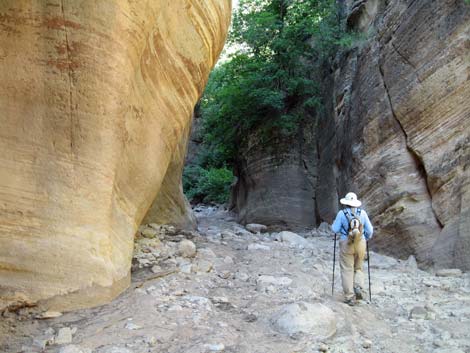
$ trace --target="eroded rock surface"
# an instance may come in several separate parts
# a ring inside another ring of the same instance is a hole
[[[470,69],[470,7],[462,1],[429,2],[425,1],[391,1],[386,6],[384,1],[361,1],[363,10],[348,20],[352,28],[373,34],[371,39],[338,58],[333,77],[333,113],[328,118],[334,120],[334,139],[321,141],[327,146],[321,153],[321,158],[329,160],[336,149],[335,166],[340,166],[336,186],[340,196],[351,189],[358,192],[377,226],[377,235],[373,243],[375,248],[403,258],[415,253],[418,262],[443,267],[458,267],[469,270],[470,235],[468,195],[470,191],[470,176],[468,167],[470,163],[470,87],[468,74]],[[374,10],[376,18],[371,22],[366,7]],[[361,24],[366,22],[372,23],[366,30]],[[320,175],[320,183],[331,175]],[[357,8],[357,0],[351,7]]]
[[[233,207],[237,211],[239,221],[243,223],[259,223],[268,225],[272,229],[282,230],[286,228],[302,229],[314,227],[318,220],[316,214],[316,194],[317,174],[316,131],[313,123],[303,124],[300,133],[290,138],[283,136],[272,137],[268,140],[260,133],[254,132],[249,138],[248,146],[240,149],[235,173],[237,177],[237,182],[232,192],[232,199]]]
[[[182,157],[181,148],[195,104],[223,45],[230,18],[230,0],[123,1],[22,1],[8,0],[0,2],[0,165],[0,307],[15,302],[31,302],[56,296],[48,305],[59,308],[93,305],[107,301],[128,285],[134,233],[155,198],[169,209],[179,208],[180,221],[188,224],[187,209],[177,178]]]

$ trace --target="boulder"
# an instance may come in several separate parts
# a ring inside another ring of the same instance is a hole
[[[47,308],[60,311],[105,303],[129,286],[134,234],[154,201],[170,222],[191,223],[189,206],[183,196],[180,176],[185,142],[194,106],[202,93],[208,77],[223,47],[231,13],[230,2],[225,0],[192,1],[188,0],[133,2],[112,0],[103,2],[73,1],[47,4],[41,0],[0,2],[0,19],[8,18],[8,26],[0,26],[0,127],[0,256],[1,270],[0,308],[17,302],[20,296],[25,303],[48,299]],[[162,219],[149,215],[147,221],[159,223]]]
[[[272,322],[275,329],[280,332],[286,334],[291,335],[299,333],[304,333],[315,337],[315,339],[322,340],[330,337],[336,333],[336,317],[333,311],[321,303],[314,303],[300,302],[283,306],[272,318]]]
[[[245,226],[246,229],[252,233],[256,234],[257,233],[266,232],[267,230],[267,226],[261,224],[251,223]]]
[[[309,244],[308,240],[297,234],[289,231],[282,231],[278,235],[282,242],[284,242],[292,245],[305,247],[309,245]]]

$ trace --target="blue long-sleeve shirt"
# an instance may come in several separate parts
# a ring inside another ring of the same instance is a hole
[[[348,219],[342,210],[338,212],[335,220],[332,225],[332,230],[336,233],[340,233],[341,235],[340,239],[343,240],[347,239],[347,235],[349,227],[349,223]],[[362,225],[363,225],[363,234],[367,241],[372,237],[373,233],[373,227],[365,210],[361,209],[359,217]],[[344,210],[350,214],[352,211],[349,207]],[[356,216],[358,212],[356,208]]]

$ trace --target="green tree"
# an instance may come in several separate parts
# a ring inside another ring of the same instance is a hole
[[[268,136],[274,132],[289,135],[295,131],[299,120],[321,107],[321,97],[319,83],[316,79],[317,67],[323,59],[329,57],[338,45],[345,42],[344,35],[341,31],[335,0],[241,0],[239,8],[234,13],[232,29],[229,38],[229,44],[238,49],[227,62],[214,69],[201,102],[201,111],[204,123],[204,141],[210,153],[204,163],[219,165],[232,163],[236,155],[237,148],[243,145],[248,134],[255,129],[262,129]]]
[[[228,41],[230,46],[236,49],[226,62],[222,63],[212,72],[200,105],[200,112],[203,123],[202,134],[204,150],[198,162],[198,166],[205,170],[229,167],[234,164],[240,147],[245,146],[249,135],[254,132],[260,132],[259,137],[268,139],[273,136],[289,136],[295,132],[301,120],[313,115],[322,105],[320,86],[317,80],[319,67],[322,61],[332,55],[338,46],[346,44],[349,38],[342,32],[335,0],[240,0],[239,6],[234,13],[232,27]]]

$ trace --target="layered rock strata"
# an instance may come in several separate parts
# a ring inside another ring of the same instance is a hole
[[[338,194],[342,195],[349,189],[357,190],[377,226],[377,236],[373,244],[378,249],[403,258],[414,253],[422,264],[470,269],[470,246],[469,207],[465,200],[469,194],[470,130],[470,86],[469,82],[470,62],[470,7],[462,1],[392,1],[387,4],[382,1],[371,0],[352,3],[352,8],[358,9],[353,18],[349,17],[348,22],[353,29],[367,31],[372,38],[338,58],[334,74],[332,118],[335,122],[335,164]],[[329,159],[332,155],[320,153],[321,158]],[[376,16],[371,23],[371,13]],[[364,27],[363,23],[370,23],[369,27]]]
[[[315,197],[316,197],[317,173],[316,132],[314,124],[306,123],[299,130],[295,136],[288,138],[277,136],[267,140],[257,133],[253,133],[249,138],[248,147],[240,149],[236,172],[237,181],[232,191],[232,207],[238,212],[238,219],[242,224],[259,223],[269,225],[270,230],[281,230],[287,228],[295,229],[310,228],[316,226],[317,220]]]
[[[123,1],[26,1],[8,0],[0,2],[0,165],[0,297],[2,306],[17,302],[31,302],[53,298],[48,306],[64,309],[98,304],[107,301],[128,285],[134,233],[157,195],[166,195],[161,202],[181,209],[181,216],[186,218],[181,190],[168,180],[182,162],[181,148],[195,104],[223,45],[230,18],[230,0]]]

